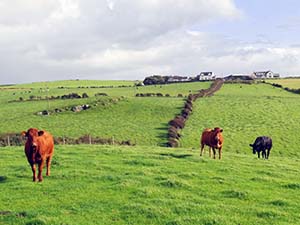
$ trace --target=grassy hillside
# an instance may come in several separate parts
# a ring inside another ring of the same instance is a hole
[[[283,79],[269,80],[266,80],[267,82],[272,83],[280,84],[284,87],[286,87],[294,89],[299,89],[300,87],[300,78],[287,78]]]
[[[31,181],[32,174],[23,152],[23,147],[0,147],[0,224],[164,224],[168,225],[189,224],[300,224],[299,169],[299,149],[300,142],[298,135],[300,120],[300,96],[266,84],[243,85],[239,84],[226,84],[214,96],[197,100],[193,105],[193,112],[182,131],[181,148],[177,149],[157,147],[166,141],[167,122],[181,111],[184,101],[178,94],[187,95],[209,87],[210,83],[196,83],[141,87],[87,88],[77,88],[72,81],[67,88],[58,88],[59,82],[52,84],[48,91],[39,85],[26,87],[31,89],[0,89],[0,116],[1,122],[0,133],[18,132],[31,127],[37,127],[48,130],[56,136],[64,136],[77,137],[88,133],[94,136],[111,137],[120,140],[130,140],[138,145],[134,147],[84,145],[71,146],[56,145],[51,177],[44,177],[43,183],[35,183]],[[221,126],[225,140],[222,160],[209,160],[207,151],[203,157],[199,157],[199,138],[203,128]],[[251,152],[249,145],[258,135],[268,135],[273,138],[274,146],[269,160],[259,160]],[[46,96],[67,94],[72,92],[89,94],[90,98],[71,100],[8,102],[22,97],[26,99],[33,95]],[[81,104],[93,104],[97,101],[98,105],[89,110],[78,113],[66,112],[39,117],[36,112],[46,109],[52,109]],[[155,93],[170,94],[172,97],[134,97],[136,93]],[[107,97],[95,97],[94,93],[107,92]]]
[[[170,149],[154,147],[126,147],[104,146],[57,146],[54,158],[51,177],[45,177],[43,183],[32,183],[31,178],[31,171],[27,163],[21,147],[0,148],[0,224],[245,224],[300,224],[299,205],[300,199],[299,195],[300,185],[298,177],[299,173],[299,160],[291,157],[272,157],[269,161],[257,159],[250,154],[246,155],[227,152],[223,160],[213,160],[208,158],[207,154],[200,159],[198,151],[193,151],[186,149]]]
[[[167,122],[173,118],[180,110],[183,104],[184,97],[177,97],[179,93],[184,96],[209,87],[210,82],[165,85],[138,87],[92,88],[57,88],[61,85],[69,86],[68,82],[64,83],[54,82],[49,90],[41,89],[36,86],[31,89],[26,90],[22,89],[0,89],[0,119],[2,122],[0,129],[0,133],[15,132],[19,132],[30,127],[36,127],[50,131],[54,136],[77,137],[87,134],[119,140],[129,140],[140,145],[162,145],[166,142]],[[91,109],[80,113],[68,112],[57,113],[49,116],[44,116],[36,115],[38,111],[47,110],[54,110],[56,107],[61,109],[67,106],[79,105],[80,104],[88,104],[92,105]],[[86,93],[91,97],[86,99],[26,101],[31,95],[36,96],[59,96],[73,92],[81,94]],[[164,96],[168,94],[172,97],[135,97],[135,93],[162,93]],[[94,97],[95,93],[107,93],[108,97]],[[19,97],[23,97],[25,101],[19,102],[8,102],[19,99]],[[76,82],[80,86],[86,84],[79,81],[70,81],[70,83]],[[119,101],[113,101],[121,96],[124,97]],[[100,102],[97,107],[93,105],[96,101]],[[58,87],[54,88],[56,84]]]
[[[7,86],[3,86],[3,88],[40,88],[47,88],[45,87],[51,88],[64,87],[75,88],[85,86],[83,87],[98,86],[113,86],[115,87],[124,85],[127,86],[134,85],[134,84],[139,81],[119,80],[61,80],[59,81],[38,82],[37,82],[22,84],[13,85]]]
[[[218,126],[224,128],[223,134],[225,139],[224,148],[224,155],[228,152],[246,153],[250,153],[250,149],[249,144],[254,142],[255,138],[262,135],[272,136],[274,147],[270,156],[275,155],[296,156],[300,157],[299,149],[300,141],[298,133],[300,121],[300,95],[290,93],[281,89],[275,88],[267,84],[246,85],[234,84],[225,84],[220,91],[216,93],[213,97],[201,99],[195,103],[193,113],[182,132],[182,146],[187,147],[199,148],[199,141],[202,130],[207,127],[214,127]]]

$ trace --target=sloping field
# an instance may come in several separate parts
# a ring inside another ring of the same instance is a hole
[[[88,134],[105,138],[113,138],[116,140],[128,140],[139,145],[162,145],[166,143],[167,123],[170,120],[179,112],[184,102],[184,97],[201,89],[209,88],[210,82],[202,82],[182,84],[175,84],[158,86],[136,87],[94,88],[58,88],[64,83],[57,83],[58,87],[54,87],[55,82],[48,91],[43,88],[43,83],[39,83],[42,89],[35,86],[31,89],[26,90],[22,89],[9,89],[0,91],[0,119],[2,122],[0,129],[0,133],[16,132],[18,133],[31,127],[36,127],[50,131],[54,136],[67,137],[77,137]],[[76,113],[69,111],[46,116],[37,115],[37,112],[45,110],[53,110],[57,108],[62,109],[67,106],[81,105],[79,104],[89,104],[93,107],[89,110]],[[32,96],[60,96],[74,92],[80,94],[87,93],[90,97],[86,99],[48,100],[27,101]],[[135,97],[136,93],[161,93],[164,97]],[[107,93],[108,97],[95,97],[95,93]],[[78,82],[78,86],[87,84],[79,81],[74,81],[70,83]],[[18,100],[22,96],[24,101],[10,102],[7,101]],[[92,105],[97,101],[101,102],[96,107]],[[171,97],[165,97],[167,93]],[[180,93],[183,97],[177,97]]]
[[[259,160],[249,154],[245,155],[227,152],[222,160],[213,160],[208,158],[207,154],[201,158],[195,150],[148,147],[127,147],[83,145],[79,146],[57,146],[54,158],[51,177],[46,177],[42,183],[32,183],[30,170],[21,147],[12,147],[0,148],[0,224],[177,224],[239,224],[248,225],[258,224],[262,225],[277,224],[300,224],[299,212],[300,208],[299,159],[290,157],[271,156],[270,160]]]
[[[167,122],[181,111],[185,97],[176,97],[179,93],[184,96],[209,87],[210,83],[193,83],[161,86],[142,87],[90,88],[51,88],[47,93],[37,88],[26,90],[9,89],[0,91],[0,102],[1,132],[17,132],[32,127],[44,128],[56,135],[74,136],[88,133],[101,136],[112,136],[116,139],[129,139],[139,145],[132,147],[85,145],[57,145],[53,161],[51,177],[44,177],[43,183],[33,183],[30,168],[24,156],[23,147],[0,147],[0,224],[164,224],[168,225],[189,224],[290,224],[300,224],[300,212],[299,152],[300,96],[266,84],[245,85],[239,84],[226,84],[213,96],[199,99],[193,103],[193,111],[182,132],[181,149],[156,147],[166,142]],[[222,160],[209,159],[207,151],[203,157],[199,157],[199,138],[204,127],[222,126],[225,140]],[[88,93],[90,99],[8,102],[17,99],[22,95],[40,94],[46,96],[51,92],[59,95],[80,91]],[[274,145],[269,160],[260,160],[252,154],[249,145],[258,135],[270,135],[273,139]],[[96,100],[100,102],[98,106],[79,113],[65,112],[48,116],[36,116],[36,112],[45,109],[81,104],[91,104]],[[172,97],[134,97],[136,93],[152,93],[169,93]],[[107,92],[109,96],[99,97],[92,96],[98,92]]]
[[[300,95],[290,93],[281,89],[275,88],[267,84],[244,85],[240,84],[225,84],[213,97],[205,98],[195,101],[193,113],[182,132],[182,138],[181,143],[183,147],[191,147],[199,149],[199,141],[202,130],[207,127],[222,127],[224,130],[223,134],[225,139],[223,152],[225,158],[227,153],[245,153],[250,154],[250,149],[249,144],[254,142],[256,136],[266,135],[272,137],[274,146],[271,155],[295,157],[300,157],[299,147],[300,141],[298,130],[300,122]]]
[[[289,88],[294,89],[299,89],[300,87],[300,78],[288,78],[284,79],[279,79],[266,81],[269,83],[273,83],[283,85],[281,86]]]
[[[47,88],[45,87],[52,88],[62,87],[73,88],[81,87],[102,86],[112,86],[116,87],[121,86],[130,86],[134,85],[135,81],[123,80],[61,80],[59,81],[40,82],[36,82],[23,84],[4,86],[2,87],[9,88]]]

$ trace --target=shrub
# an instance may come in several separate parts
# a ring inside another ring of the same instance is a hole
[[[185,125],[185,118],[181,116],[178,116],[173,119],[174,120],[169,121],[169,125],[172,126],[174,126],[176,128],[183,129]]]
[[[82,96],[82,98],[88,98],[89,97],[87,93],[83,93]]]
[[[96,98],[98,96],[108,96],[108,94],[104,93],[97,93],[95,94]]]

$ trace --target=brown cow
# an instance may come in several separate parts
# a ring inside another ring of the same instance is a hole
[[[219,151],[219,159],[223,158],[222,157],[222,151],[223,137],[222,135],[223,129],[217,127],[212,130],[212,129],[207,128],[202,132],[201,141],[201,151],[200,156],[202,156],[204,150],[204,146],[206,145],[209,146],[209,155],[211,158],[211,149],[213,150],[214,156],[214,160],[216,157],[216,153],[215,149],[218,149]]]
[[[41,182],[43,179],[42,174],[42,170],[46,161],[47,169],[46,175],[49,176],[50,174],[50,170],[51,160],[53,156],[54,150],[54,142],[53,138],[51,134],[47,132],[42,130],[40,132],[38,129],[34,128],[30,128],[27,132],[25,131],[22,132],[22,135],[27,137],[27,140],[25,144],[25,153],[27,157],[27,159],[32,169],[33,175],[33,181],[37,181],[36,173],[36,169],[35,164],[38,164],[38,180]]]

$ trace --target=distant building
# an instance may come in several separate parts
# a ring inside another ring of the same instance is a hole
[[[271,71],[270,70],[266,71],[261,71],[253,72],[252,76],[253,75],[256,79],[262,79],[275,78],[273,77],[277,78],[280,77],[279,74],[275,74]]]
[[[252,75],[244,74],[231,74],[229,75],[225,77],[224,76],[225,81],[233,81],[244,80],[242,81],[250,80],[254,80],[254,77]]]
[[[181,82],[186,82],[190,81],[190,78],[185,76],[186,77],[180,76],[169,76],[167,80],[168,83]]]
[[[198,80],[212,80],[216,79],[216,77],[213,72],[201,72],[197,77]]]

